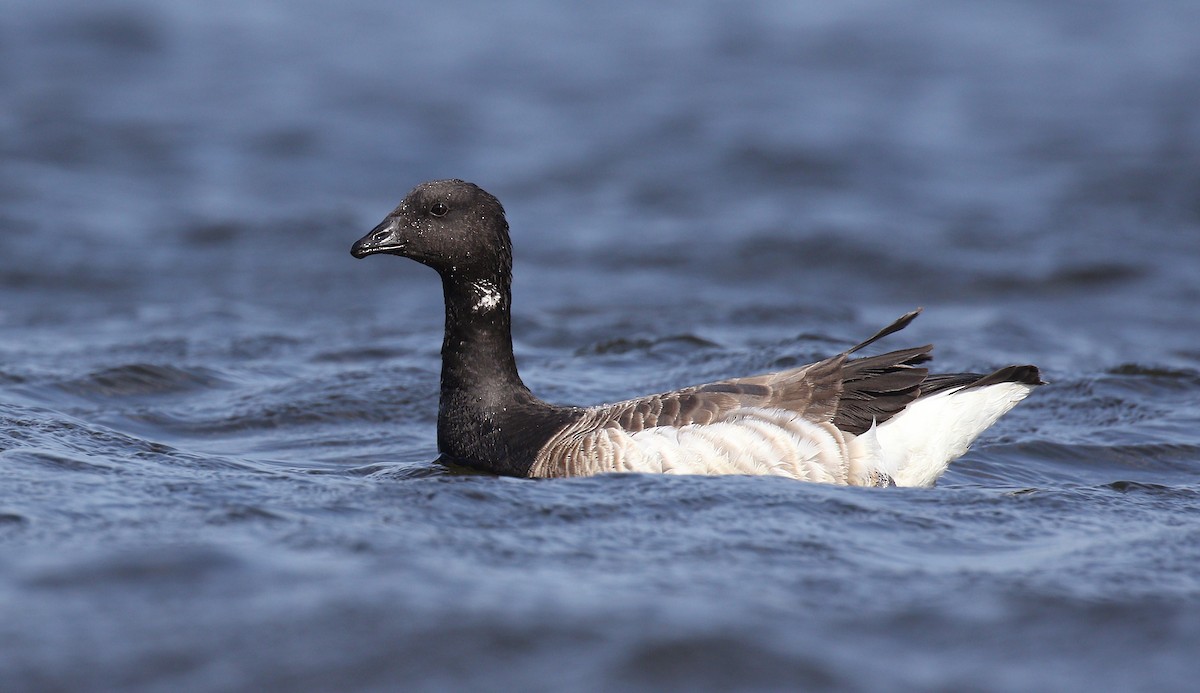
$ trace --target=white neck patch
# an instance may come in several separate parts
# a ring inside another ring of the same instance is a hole
[[[475,294],[475,302],[472,308],[473,312],[478,313],[487,312],[495,309],[501,305],[501,295],[495,284],[486,280],[481,280],[472,284]]]

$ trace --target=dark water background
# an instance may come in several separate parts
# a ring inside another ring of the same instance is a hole
[[[462,3],[2,0],[0,21],[0,690],[801,690],[1196,690],[1200,659],[1200,4],[1185,1],[857,2]],[[476,181],[503,199],[515,231],[517,352],[528,384],[549,400],[584,404],[800,363],[838,350],[917,304],[927,313],[891,346],[934,341],[946,371],[1035,361],[1052,381],[995,427],[933,489],[856,490],[756,478],[609,477],[541,483],[454,474],[433,463],[441,295],[433,272],[391,257],[352,261],[347,248],[421,179],[455,176]]]

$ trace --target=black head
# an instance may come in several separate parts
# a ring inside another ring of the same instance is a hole
[[[444,276],[481,277],[507,276],[511,269],[511,243],[503,208],[496,198],[472,183],[455,179],[424,182],[414,188],[396,209],[371,231],[353,245],[351,252],[356,259],[378,253],[394,254],[410,258],[431,267]]]

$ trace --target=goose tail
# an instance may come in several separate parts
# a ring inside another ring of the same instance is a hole
[[[897,486],[932,486],[952,461],[965,454],[975,439],[1043,382],[1037,367],[1030,365],[1013,365],[983,376],[968,374],[940,375],[931,376],[921,395],[901,412],[879,425],[874,430],[883,467],[888,468]]]

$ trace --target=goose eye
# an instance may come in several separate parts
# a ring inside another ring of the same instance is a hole
[[[435,202],[430,208],[430,215],[437,217],[443,217],[448,213],[449,209],[445,203],[441,202]]]

